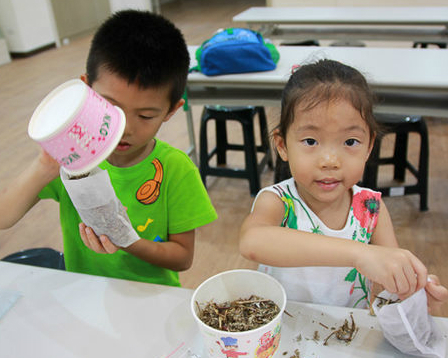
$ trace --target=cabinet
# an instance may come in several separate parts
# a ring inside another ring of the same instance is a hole
[[[25,54],[53,44],[59,45],[59,43],[52,10],[49,0],[0,0],[0,28],[5,38],[10,52],[20,54]]]

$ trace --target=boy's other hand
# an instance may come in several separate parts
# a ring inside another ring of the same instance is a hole
[[[51,156],[46,151],[41,148],[41,150],[37,160],[40,167],[52,178],[56,178],[59,174],[59,170],[60,166],[56,159],[55,159]]]
[[[435,275],[428,275],[429,279],[425,287],[427,297],[428,311],[431,314],[436,314],[436,312],[448,299],[448,289],[441,285],[439,278]]]
[[[114,245],[106,235],[101,235],[98,237],[94,232],[92,228],[88,227],[83,223],[79,223],[79,229],[80,235],[82,240],[86,246],[97,253],[112,254],[119,250],[118,246]]]

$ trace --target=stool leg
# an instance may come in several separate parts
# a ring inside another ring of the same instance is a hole
[[[428,178],[429,156],[429,144],[427,127],[423,118],[420,123],[420,128],[421,144],[419,161],[418,178],[418,182],[420,193],[420,211],[428,211]]]
[[[258,169],[256,148],[254,134],[253,120],[250,120],[245,123],[242,123],[244,140],[245,152],[245,158],[246,170],[249,176],[250,190],[252,196],[256,195],[260,189],[260,183]]]
[[[264,152],[267,156],[267,161],[268,167],[272,170],[274,167],[271,152],[268,133],[267,125],[267,121],[265,112],[264,107],[256,107],[258,114],[259,117],[260,131],[262,147]]]
[[[207,131],[207,122],[209,119],[205,109],[204,109],[201,117],[200,134],[200,158],[199,169],[202,181],[206,187],[206,175],[209,167],[208,158],[208,154]]]
[[[396,134],[394,152],[393,158],[394,164],[394,179],[400,181],[405,181],[405,175],[407,159],[408,141],[408,133],[402,133],[398,132]]]
[[[228,143],[227,138],[226,123],[225,121],[216,119],[216,133],[217,163],[218,165],[222,165],[226,164],[226,152]]]

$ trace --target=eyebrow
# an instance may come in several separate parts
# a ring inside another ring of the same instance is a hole
[[[151,111],[159,112],[163,111],[159,108],[155,107],[144,107],[140,108],[137,108],[138,111]],[[116,103],[119,107],[120,103],[113,98],[106,95],[102,95],[102,97],[103,97],[107,100]]]
[[[299,126],[297,129],[297,131],[305,131],[309,130],[311,131],[320,129],[321,128],[317,126],[312,124],[306,124],[308,125]],[[358,125],[353,125],[343,129],[345,132],[356,131],[360,131],[364,133],[366,133],[365,129],[362,127]]]

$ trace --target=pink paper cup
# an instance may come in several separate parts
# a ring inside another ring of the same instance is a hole
[[[69,175],[78,175],[87,173],[97,166],[111,154],[120,141],[126,124],[124,112],[118,107],[114,106],[98,94],[82,81],[77,78],[66,82],[57,87],[46,96],[34,111],[28,126],[28,133],[31,138],[39,143],[52,157],[56,159]]]
[[[281,284],[271,276],[261,272],[253,270],[238,269],[223,272],[211,277],[198,286],[192,296],[190,306],[192,313],[202,335],[206,353],[208,358],[240,357],[271,358],[277,350],[280,342],[282,317],[287,301],[285,290]],[[250,297],[252,294],[263,298],[272,300],[279,306],[280,312],[274,319],[264,325],[252,330],[240,332],[232,332],[222,331],[211,327],[202,322],[198,316],[198,303],[203,308],[208,302],[213,301],[219,303]]]

